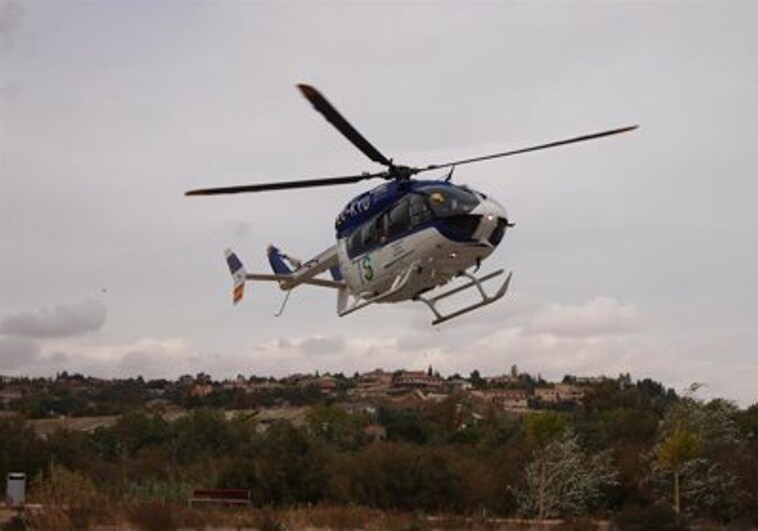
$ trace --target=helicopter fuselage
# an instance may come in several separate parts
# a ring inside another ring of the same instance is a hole
[[[444,181],[414,181],[388,183],[362,194],[349,203],[337,218],[337,253],[340,272],[349,290],[355,295],[367,299],[380,297],[376,302],[396,302],[410,299],[445,283],[469,269],[480,264],[499,244],[509,223],[504,207],[494,200],[470,188]],[[398,278],[405,278],[403,285],[393,290]]]

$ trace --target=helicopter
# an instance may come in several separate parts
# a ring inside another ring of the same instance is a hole
[[[316,110],[370,160],[385,167],[380,171],[345,176],[187,190],[186,196],[199,196],[250,193],[353,184],[364,181],[380,179],[387,181],[355,197],[340,212],[335,221],[336,243],[309,260],[302,261],[269,244],[266,254],[273,273],[249,273],[235,252],[227,248],[224,254],[233,281],[232,300],[235,305],[243,299],[245,282],[268,281],[277,283],[287,294],[277,316],[281,315],[292,290],[303,284],[337,290],[337,314],[341,317],[375,303],[420,302],[430,309],[434,317],[431,325],[436,325],[491,304],[505,296],[511,282],[512,272],[508,273],[493,294],[485,291],[483,284],[504,274],[504,268],[477,277],[481,264],[500,244],[507,230],[514,226],[505,209],[497,200],[468,186],[452,182],[453,171],[458,166],[581,142],[632,131],[638,125],[623,127],[499,153],[418,167],[397,164],[383,154],[357,131],[315,87],[298,83],[297,88]],[[439,302],[451,296],[473,291],[477,300],[449,312],[441,308]],[[418,174],[448,168],[445,179],[428,180],[414,179]],[[460,284],[449,288],[448,283]]]

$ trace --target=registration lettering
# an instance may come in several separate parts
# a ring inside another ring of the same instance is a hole
[[[366,196],[359,197],[350,202],[346,208],[341,213],[338,219],[338,223],[342,223],[347,219],[368,212],[371,206],[371,195],[364,195]]]

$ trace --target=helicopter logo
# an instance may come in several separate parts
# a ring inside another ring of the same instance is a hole
[[[382,171],[349,176],[189,190],[185,196],[232,194],[351,184],[370,179],[383,179],[387,182],[355,197],[339,214],[335,223],[336,243],[306,262],[286,254],[273,246],[268,246],[267,255],[273,273],[248,273],[235,252],[226,249],[225,257],[233,279],[233,301],[235,305],[243,299],[245,283],[249,281],[274,281],[289,295],[294,288],[303,285],[318,286],[337,290],[337,315],[344,316],[372,304],[411,301],[424,303],[434,315],[433,326],[493,303],[506,295],[512,276],[510,271],[492,295],[484,290],[483,284],[505,273],[503,268],[481,276],[476,276],[481,264],[501,242],[507,229],[514,226],[502,205],[492,198],[469,187],[451,183],[452,172],[457,166],[590,140],[635,130],[635,125],[499,153],[420,167],[397,165],[369,142],[313,86],[300,84],[298,88],[315,109],[368,158],[386,168]],[[472,290],[479,300],[446,313],[437,305],[442,299]],[[447,178],[440,180],[413,179],[418,173],[449,168]],[[460,280],[462,284],[452,287],[446,285]],[[282,314],[287,298],[277,315]]]

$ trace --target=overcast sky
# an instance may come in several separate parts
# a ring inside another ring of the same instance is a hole
[[[758,283],[756,143],[758,136],[758,4],[751,2],[459,2],[81,2],[0,0],[0,374],[53,375],[62,369],[100,376],[171,377],[204,371],[216,377],[401,368],[497,374],[518,368],[548,378],[630,372],[635,380],[650,376],[680,391],[693,382],[707,383],[703,394],[750,404],[758,401]],[[413,303],[372,306],[344,318],[336,317],[336,293],[312,286],[295,290],[282,317],[273,317],[284,297],[275,285],[249,285],[244,303],[233,308],[223,249],[231,245],[251,270],[267,271],[265,249],[269,242],[306,259],[334,243],[333,221],[343,206],[369,184],[233,197],[185,198],[189,188],[339,175],[380,169],[341,137],[294,89],[297,82],[312,83],[384,153],[405,164],[420,165],[485,154],[637,123],[642,128],[627,135],[458,168],[454,178],[501,200],[516,225],[481,271],[504,267],[515,272],[507,299],[435,328],[427,308]]]

